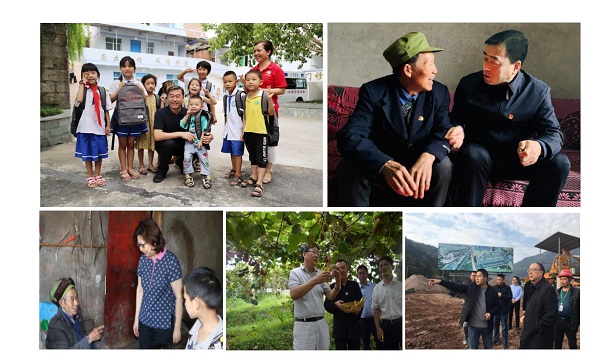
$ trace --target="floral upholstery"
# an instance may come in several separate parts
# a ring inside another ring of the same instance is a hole
[[[571,161],[571,169],[564,187],[559,196],[557,207],[581,207],[580,144],[580,99],[552,99],[554,109],[564,135],[563,151]],[[338,130],[345,125],[358,100],[358,87],[351,87],[330,85],[327,90],[328,114],[327,118],[328,124],[328,206],[339,206],[337,189],[338,183],[336,176],[337,170],[341,157],[337,148],[336,134]],[[520,206],[528,183],[527,181],[493,179],[488,182],[483,202],[483,206]]]

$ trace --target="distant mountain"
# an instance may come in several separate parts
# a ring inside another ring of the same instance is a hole
[[[405,238],[405,277],[407,278],[413,275],[422,275],[428,278],[431,278],[439,275],[439,272],[437,268],[438,254],[437,248],[433,246],[417,242],[407,238]]]
[[[513,272],[510,277],[517,276],[521,278],[528,276],[527,270],[532,263],[537,262],[542,263],[547,272],[551,268],[554,258],[556,254],[545,250],[542,254],[538,254],[533,256],[527,257],[518,262],[513,264]],[[580,264],[578,260],[572,259],[573,265],[578,273],[580,268]],[[576,255],[580,255],[580,248],[571,251],[571,254]]]
[[[422,275],[429,278],[435,277],[439,277],[438,262],[438,250],[436,247],[405,238],[405,273],[406,278],[416,274]],[[513,264],[513,272],[507,275],[508,282],[515,275],[523,278],[528,276],[527,271],[531,263],[538,262],[542,263],[547,271],[551,268],[553,260],[556,254],[545,250],[543,253],[527,257],[518,262]],[[579,272],[580,265],[579,261],[573,259],[575,270]],[[570,252],[574,255],[580,255],[580,248]]]

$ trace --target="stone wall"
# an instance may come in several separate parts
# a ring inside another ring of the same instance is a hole
[[[58,115],[40,118],[40,146],[43,148],[71,141],[73,137],[70,133],[71,111],[67,109]]]
[[[66,24],[40,24],[41,51],[40,70],[41,79],[40,86],[40,106],[54,105],[65,110],[62,115],[55,116],[51,117],[41,118],[40,133],[41,147],[46,147],[71,140],[69,121],[70,117],[70,108],[68,74],[67,35],[67,29]]]

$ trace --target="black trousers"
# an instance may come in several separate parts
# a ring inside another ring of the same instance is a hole
[[[520,327],[520,300],[515,303],[516,304],[511,304],[509,312],[509,316],[508,325],[509,329],[511,329],[513,325],[512,326],[513,317],[513,313],[514,311],[515,321],[515,325],[517,329]]]
[[[334,342],[335,344],[336,350],[360,350],[360,339],[334,338]]]
[[[166,175],[168,171],[171,158],[174,156],[178,157],[177,161],[179,166],[181,170],[183,170],[182,165],[184,149],[185,140],[180,138],[178,139],[172,139],[156,142],[156,149],[158,156],[159,161],[157,174]]]
[[[375,341],[376,349],[381,351],[383,348],[383,343],[377,337],[377,333],[374,318],[372,317],[365,318],[361,318],[359,322],[361,335],[362,347],[363,350],[371,350],[370,337],[373,336]]]
[[[385,350],[400,350],[402,347],[401,343],[402,339],[402,320],[401,318],[392,320],[381,319],[381,327],[384,332],[384,337],[383,342]]]
[[[577,331],[578,327],[573,327],[570,319],[565,319],[558,317],[554,329],[554,338],[553,349],[562,349],[562,345],[565,334],[568,340],[568,344],[570,349],[578,349],[577,344]]]
[[[522,206],[535,207],[556,207],[559,194],[565,184],[570,168],[570,163],[565,154],[558,153],[550,160],[538,160],[535,164],[525,167],[520,164],[516,149],[490,150],[481,145],[474,143],[468,143],[461,148],[458,154],[455,177],[457,188],[457,195],[456,206],[482,206],[486,183],[491,178],[498,178],[518,180],[528,180],[529,182],[523,198]]]
[[[430,188],[425,194],[424,199],[415,199],[412,197],[404,197],[397,194],[388,186],[383,177],[379,176],[376,181],[371,182],[362,174],[357,169],[350,161],[344,160],[341,161],[338,169],[339,187],[339,195],[341,206],[358,207],[381,207],[432,206],[441,207],[445,205],[449,186],[452,176],[453,165],[450,159],[447,157],[439,162],[434,162],[432,169],[432,174]],[[408,170],[411,166],[406,166]]]

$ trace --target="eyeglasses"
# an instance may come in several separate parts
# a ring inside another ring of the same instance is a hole
[[[528,269],[527,272],[542,271],[539,269]]]

